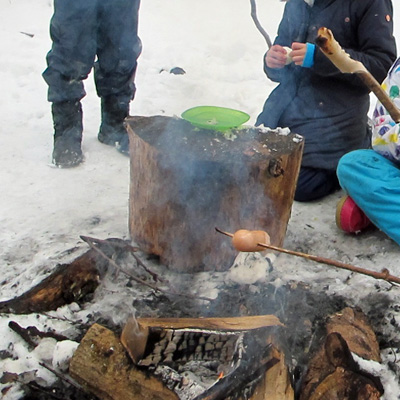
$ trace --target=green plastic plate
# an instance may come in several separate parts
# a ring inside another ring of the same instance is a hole
[[[241,125],[249,120],[250,116],[244,112],[228,108],[212,106],[198,106],[187,110],[182,113],[181,117],[189,122],[193,125],[201,128],[220,131],[224,131]]]

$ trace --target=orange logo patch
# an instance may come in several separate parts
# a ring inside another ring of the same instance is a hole
[[[386,15],[386,19],[388,23],[389,22],[391,21],[391,16],[390,15]]]

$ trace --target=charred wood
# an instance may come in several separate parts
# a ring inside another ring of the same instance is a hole
[[[17,333],[31,348],[35,348],[39,343],[42,338],[50,337],[55,339],[58,341],[69,339],[68,338],[55,332],[43,332],[39,330],[34,326],[30,326],[26,328],[21,327],[19,324],[14,321],[10,321],[8,325],[10,329]]]
[[[58,265],[54,271],[40,283],[18,297],[6,301],[0,302],[0,312],[5,313],[26,314],[34,312],[42,312],[54,310],[61,306],[75,302],[79,302],[88,295],[94,292],[98,285],[108,266],[109,262],[99,255],[97,251],[91,249],[77,258],[69,264],[64,264]],[[113,245],[124,241],[118,239],[109,239],[101,244],[96,244],[110,257],[121,251],[120,247]]]

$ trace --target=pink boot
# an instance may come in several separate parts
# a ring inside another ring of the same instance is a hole
[[[363,230],[368,227],[372,225],[372,223],[360,208],[356,204],[352,198],[348,196],[344,196],[337,204],[336,213],[336,224],[338,228],[348,233],[356,233]]]

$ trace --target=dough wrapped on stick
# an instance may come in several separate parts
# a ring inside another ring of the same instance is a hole
[[[400,111],[393,102],[378,82],[360,61],[357,61],[351,58],[349,54],[344,51],[333,35],[332,31],[325,27],[319,28],[316,43],[328,59],[343,73],[357,74],[367,87],[369,89],[374,93],[396,123],[400,122]]]

